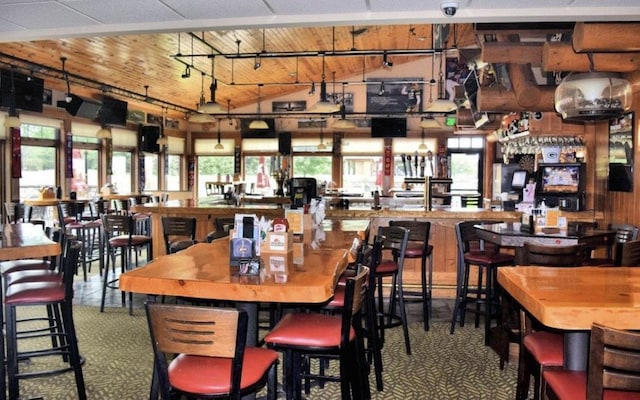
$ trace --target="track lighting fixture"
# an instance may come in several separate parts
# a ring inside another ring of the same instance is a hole
[[[194,123],[209,123],[214,121],[214,117],[212,115],[199,112],[194,114],[189,117],[188,121]],[[205,74],[203,71],[201,74],[201,88],[199,104],[197,106],[198,110],[205,106],[206,102],[204,92],[204,78]]]
[[[183,79],[189,78],[191,73],[189,65],[187,65],[185,69],[185,70],[181,76],[182,80]]]
[[[378,92],[378,96],[383,96],[385,93],[385,89],[384,82],[381,82],[380,87]]]
[[[315,82],[312,82],[310,89],[308,93],[311,96],[315,94]]]
[[[261,59],[259,55],[256,55],[254,64],[253,68],[254,70],[258,70],[261,66]]]
[[[215,98],[215,94],[217,89],[217,81],[215,78],[215,58],[213,55],[210,60],[212,60],[211,71],[212,82],[210,86],[211,100],[198,108],[198,113],[211,114],[219,114],[226,113],[226,110],[216,102]]]
[[[352,129],[356,128],[356,124],[351,120],[346,119],[346,104],[345,87],[348,83],[342,83],[342,103],[340,107],[341,118],[334,122],[332,126],[334,130],[335,129],[343,130]]]
[[[322,73],[320,85],[320,97],[319,101],[312,106],[309,110],[310,112],[323,113],[334,113],[339,111],[339,107],[340,106],[329,100],[327,93],[325,77],[325,57],[323,54],[322,63]]]
[[[382,63],[383,67],[392,68],[393,66],[393,62],[391,62],[388,58],[388,56],[386,52],[384,53],[383,54],[383,59]]]

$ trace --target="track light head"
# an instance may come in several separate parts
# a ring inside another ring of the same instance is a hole
[[[391,62],[388,58],[388,56],[386,52],[383,55],[383,59],[382,63],[383,67],[385,67],[389,68],[393,67],[393,62]]]
[[[384,82],[381,82],[380,87],[378,92],[378,96],[383,96],[385,93],[385,89]]]
[[[308,93],[311,96],[315,94],[315,82],[312,82],[310,89]]]
[[[258,70],[261,66],[261,60],[259,55],[257,55],[255,59],[254,65],[253,68],[254,70]]]
[[[181,76],[181,78],[185,79],[190,77],[190,66],[187,65],[185,69],[185,70]]]

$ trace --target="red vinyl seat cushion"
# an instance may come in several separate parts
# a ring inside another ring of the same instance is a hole
[[[39,303],[60,302],[65,299],[65,289],[63,283],[51,282],[46,282],[42,283],[38,282],[28,282],[26,283],[17,283],[8,287],[5,296],[5,304],[16,305]]]
[[[47,270],[51,268],[51,264],[47,261],[40,260],[34,259],[29,259],[27,260],[16,260],[0,262],[0,270],[3,275],[17,271],[28,270],[32,270],[43,269]]]
[[[169,379],[171,386],[185,392],[209,395],[229,393],[231,387],[231,371],[232,359],[228,358],[198,356],[181,354],[172,361],[168,369]],[[270,349],[254,347],[246,347],[244,356],[241,383],[241,389],[249,387],[257,383],[269,368],[278,358],[278,353]]]
[[[62,283],[62,275],[57,272],[57,271],[45,269],[35,270],[30,270],[16,271],[5,275],[5,286],[9,286],[14,284],[30,282],[47,282]]]
[[[409,243],[405,251],[405,257],[408,258],[421,258],[423,254],[422,248],[422,244],[418,243]],[[431,245],[427,245],[427,250],[426,248],[425,256],[429,256],[432,252],[433,250],[433,246]]]
[[[512,263],[515,259],[514,255],[504,253],[496,252],[498,253],[477,250],[479,251],[472,251],[465,253],[464,258],[465,262],[472,264],[482,264],[486,265],[493,264],[505,264]]]
[[[265,342],[276,346],[285,346],[311,348],[337,348],[340,344],[341,327],[342,317],[330,315],[314,313],[291,313],[285,315],[278,323],[271,332],[266,335],[264,339]],[[355,340],[355,332],[351,327],[350,334],[350,340]]]
[[[398,272],[398,266],[396,262],[391,259],[384,259],[386,260],[381,260],[381,261],[376,270],[377,275],[385,275],[394,273]]]
[[[543,366],[563,366],[563,352],[564,346],[562,334],[544,331],[535,331],[530,334],[525,336],[523,340],[523,345],[536,361]]]
[[[109,244],[113,247],[125,247],[129,245],[129,235],[120,235],[109,239]],[[136,246],[143,245],[151,242],[151,238],[149,236],[139,235],[131,235],[131,245]]]

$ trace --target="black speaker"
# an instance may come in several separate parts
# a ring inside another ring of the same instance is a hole
[[[84,99],[79,96],[73,94],[69,94],[71,101],[65,103],[64,107],[67,112],[72,115],[93,120],[97,118],[99,114],[101,107],[101,103],[94,102]]]
[[[290,155],[291,153],[291,133],[289,132],[280,132],[278,135],[278,152],[282,155]]]

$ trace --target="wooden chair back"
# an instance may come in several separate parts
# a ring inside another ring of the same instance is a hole
[[[616,266],[640,266],[640,240],[632,240],[622,243],[616,244],[616,248],[615,263]]]
[[[161,392],[168,395],[170,391],[167,356],[181,354],[232,359],[232,366],[230,398],[239,398],[239,392],[247,332],[248,317],[245,311],[228,308],[203,307],[149,303],[145,303],[145,307],[154,356],[154,370],[157,377]]]
[[[481,224],[494,224],[501,223],[504,221],[488,220],[472,220],[468,221],[464,221],[458,222],[455,226],[459,260],[464,260],[464,253],[474,250],[486,250],[499,251],[499,247],[493,244],[484,242],[478,235],[474,226]]]
[[[640,333],[615,329],[594,323],[591,330],[590,347],[587,376],[587,400],[602,400],[604,390],[617,390],[631,392],[640,392]]]
[[[389,220],[389,226],[400,226],[405,228],[409,230],[409,236],[408,238],[409,242],[417,242],[422,244],[422,248],[423,252],[426,252],[430,236],[430,231],[431,223],[428,221],[402,220]]]
[[[585,257],[585,247],[581,244],[565,246],[553,246],[541,245],[525,242],[522,252],[523,265],[557,266],[558,267],[573,267],[582,265]]]
[[[172,241],[179,239],[190,239],[191,241],[195,241],[196,229],[196,218],[182,217],[171,217],[163,216],[162,219],[163,235],[166,248],[166,253],[169,254]]]

